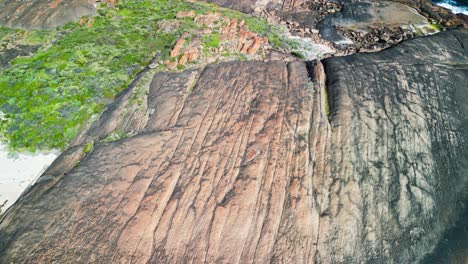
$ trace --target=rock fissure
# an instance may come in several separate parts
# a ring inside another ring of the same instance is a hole
[[[180,72],[162,72],[148,67],[106,110],[43,175],[39,180],[7,213],[0,224],[0,262],[15,262],[121,262],[294,263],[360,263],[364,262],[411,263],[420,261],[431,251],[447,229],[463,210],[458,202],[466,200],[466,162],[468,155],[465,112],[468,93],[465,87],[468,65],[464,43],[468,35],[463,28],[405,41],[384,51],[305,62],[276,60],[219,63]],[[283,11],[295,10],[304,1],[280,2]],[[250,7],[249,0],[236,3],[242,8]],[[86,151],[88,142],[96,142],[91,151]]]

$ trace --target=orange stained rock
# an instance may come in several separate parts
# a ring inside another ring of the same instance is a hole
[[[91,19],[89,19],[86,25],[86,27],[90,28],[93,24],[94,21],[92,17]]]
[[[231,32],[227,32],[225,33],[220,36],[220,40],[224,41],[225,40],[230,40],[230,41],[235,39],[236,36],[235,33]]]
[[[193,39],[189,44],[188,44],[186,48],[187,50],[189,49],[193,49],[193,48],[197,49],[201,47],[201,40],[198,38]]]
[[[201,31],[203,35],[204,34],[211,34],[213,32],[212,29],[208,28],[206,28]]]
[[[248,35],[246,31],[242,30],[240,32],[239,30],[238,36],[239,36],[238,40],[238,44],[239,48],[243,46],[247,40],[248,39]]]
[[[188,11],[180,11],[176,14],[176,18],[183,18],[187,17],[191,18],[195,16],[195,12],[192,10]]]
[[[176,43],[173,49],[170,54],[171,57],[174,58],[180,55],[180,52],[185,42],[185,39],[181,38],[176,42]]]
[[[180,59],[178,63],[180,65],[185,65],[188,61],[189,55],[186,53],[184,53],[182,57]]]
[[[249,44],[245,43],[244,45],[243,43],[240,49],[240,52],[246,54],[250,46]]]
[[[255,37],[253,42],[251,46],[247,49],[247,54],[251,55],[256,53],[259,49],[260,48],[262,43],[262,39],[258,37]]]
[[[241,27],[241,28],[245,25],[245,21],[243,20],[239,23],[239,27]]]
[[[179,27],[180,24],[178,20],[174,19],[175,20],[163,20],[159,22],[158,23],[158,32],[162,32],[166,33],[171,32],[175,30]]]
[[[238,24],[236,19],[234,18],[230,20],[229,28],[232,29],[236,30],[234,29],[236,29]]]
[[[25,3],[16,8],[15,12],[22,12],[27,8],[27,4]]]
[[[51,3],[50,3],[49,7],[52,9],[54,9],[63,1],[61,0],[55,0]]]
[[[198,50],[195,52],[188,53],[189,58],[188,56],[189,63],[190,62],[197,60],[199,58],[199,54]]]
[[[79,24],[80,26],[84,25],[85,21],[86,23],[86,18],[84,17],[79,20]]]
[[[177,65],[178,65],[178,61],[177,60],[175,61],[171,61],[167,60],[163,63],[167,66],[167,68],[171,70],[176,69]]]

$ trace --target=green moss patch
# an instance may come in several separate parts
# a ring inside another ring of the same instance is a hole
[[[323,89],[323,93],[325,105],[325,111],[327,116],[330,116],[331,113],[329,103],[328,90],[326,85]]]
[[[211,48],[217,48],[219,45],[220,39],[218,34],[212,34],[204,36],[203,35],[203,39],[202,39],[206,47]]]
[[[19,57],[10,61],[10,66],[0,70],[0,111],[4,113],[4,118],[0,123],[0,135],[9,145],[12,150],[64,149],[80,130],[82,125],[94,114],[100,113],[106,104],[112,100],[115,95],[127,87],[138,72],[142,70],[156,54],[160,54],[161,60],[168,59],[170,51],[178,38],[185,32],[201,29],[198,25],[188,18],[179,19],[179,26],[169,32],[160,31],[158,23],[163,20],[175,19],[177,12],[194,10],[196,14],[204,14],[218,11],[221,15],[244,20],[249,28],[261,36],[267,36],[274,47],[281,46],[281,31],[262,20],[234,11],[220,8],[212,4],[190,3],[179,0],[122,0],[114,8],[102,7],[94,18],[82,18],[86,23],[72,22],[54,31],[25,31],[0,27],[0,40],[15,34],[15,42],[31,45],[43,45],[41,49],[29,57]],[[219,44],[219,35],[210,35],[204,45],[216,48]]]

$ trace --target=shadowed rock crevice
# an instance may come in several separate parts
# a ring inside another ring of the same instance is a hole
[[[213,64],[202,69],[175,73],[145,71],[107,110],[91,127],[74,141],[73,146],[58,159],[39,180],[7,213],[0,224],[0,262],[95,262],[102,263],[125,262],[150,263],[198,262],[213,263],[362,263],[415,263],[433,250],[440,238],[459,216],[466,195],[468,150],[467,117],[467,55],[459,41],[466,42],[467,34],[462,30],[407,41],[396,47],[377,53],[356,55],[311,62],[254,61]],[[94,148],[85,152],[90,141]]]

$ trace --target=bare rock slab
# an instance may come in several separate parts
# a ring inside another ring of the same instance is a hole
[[[457,219],[466,198],[468,166],[468,101],[467,32],[451,31],[412,40],[381,52],[328,59],[323,62],[233,62],[210,65],[203,69],[178,73],[148,73],[139,77],[108,109],[44,174],[34,186],[9,210],[0,223],[0,262],[89,263],[135,262],[140,263],[338,263],[415,263],[433,250],[443,233]],[[116,131],[128,132],[128,137],[108,142],[104,138]],[[91,151],[82,151],[91,139],[95,143]]]

